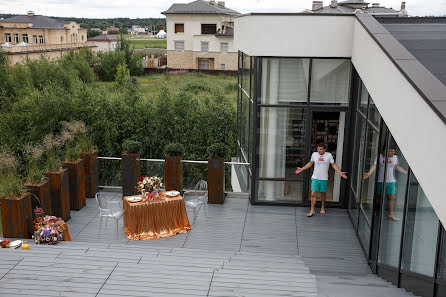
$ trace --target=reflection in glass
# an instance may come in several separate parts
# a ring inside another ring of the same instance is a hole
[[[291,58],[262,58],[262,69],[261,92],[259,99],[261,104],[285,104],[298,102],[305,103],[307,102],[307,97],[309,74],[309,59]]]
[[[243,54],[243,57],[242,62],[243,66],[241,70],[242,74],[242,88],[245,90],[246,94],[250,94],[250,75],[251,61],[251,57],[245,54]]]
[[[370,227],[369,222],[367,222],[365,217],[361,211],[359,213],[359,217],[358,236],[359,238],[366,253],[366,255],[369,251],[370,237]]]
[[[350,189],[349,202],[348,208],[351,219],[355,229],[357,229],[358,221],[358,208],[356,199],[354,193]]]
[[[259,158],[259,177],[268,178],[297,178],[295,171],[297,166],[303,166],[307,160],[304,160],[305,154],[305,142],[306,116],[306,109],[294,108],[261,107],[260,111],[260,115],[259,119],[260,123]]]
[[[247,162],[249,158],[249,136],[250,138],[249,132],[250,132],[249,128],[250,124],[249,121],[250,121],[249,117],[251,105],[251,103],[244,93],[242,93],[242,97],[241,122],[241,147]]]
[[[369,94],[363,82],[361,82],[360,91],[360,97],[358,101],[358,109],[365,117],[367,114],[367,109]]]
[[[351,163],[351,186],[354,191],[359,195],[359,190],[362,173],[363,156],[364,148],[364,142],[366,130],[366,122],[364,118],[358,113],[356,113],[355,130],[355,137],[353,145],[353,159]]]
[[[406,215],[406,219],[403,244],[402,259],[402,269],[432,277],[434,273],[434,265],[435,261],[437,237],[439,220],[417,180],[411,172]]]
[[[370,98],[369,101],[368,120],[370,122],[376,127],[379,128],[379,126],[381,118],[380,114],[372,98]]]
[[[438,272],[437,276],[439,279],[446,280],[446,231],[443,227],[441,239],[442,238],[440,249],[440,254],[438,266]]]
[[[310,102],[318,104],[339,105],[348,105],[349,99],[350,82],[351,72],[351,63],[349,59],[314,59],[312,60],[311,93]]]
[[[364,167],[368,172],[364,174],[362,185],[361,196],[360,200],[363,211],[369,222],[371,222],[373,207],[373,203],[375,191],[375,178],[376,172],[374,169],[377,159],[378,155],[379,133],[370,126],[369,126],[367,130],[367,140],[365,154],[365,158]]]
[[[282,202],[290,201],[294,202],[302,200],[303,182],[301,181],[278,181],[258,180],[256,184],[257,186],[257,197],[259,201],[284,201]]]
[[[397,268],[399,263],[400,244],[402,229],[402,221],[404,209],[404,202],[406,193],[407,179],[407,173],[408,165],[403,154],[400,151],[393,138],[390,138],[389,154],[381,152],[379,159],[378,172],[378,177],[377,194],[384,189],[384,193],[383,200],[379,250],[379,262],[393,267]],[[383,185],[384,175],[386,176],[386,186]],[[387,166],[383,165],[387,162]],[[391,212],[394,215],[390,216]]]

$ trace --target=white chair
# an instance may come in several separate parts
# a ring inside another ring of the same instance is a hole
[[[207,185],[206,181],[202,180],[196,184],[194,190],[185,191],[183,195],[184,201],[185,201],[185,205],[193,208],[193,221],[192,225],[194,223],[198,212],[198,206],[203,205],[205,216],[207,216],[208,189],[208,185]]]
[[[107,201],[103,196],[98,193],[96,193],[95,197],[98,204],[99,209],[100,223],[99,230],[101,230],[102,226],[102,220],[104,216],[106,220],[105,224],[106,224],[107,227],[108,218],[111,218],[115,220],[116,224],[116,235],[118,238],[119,230],[118,223],[119,219],[123,216],[124,212],[123,208],[119,209],[112,209],[109,207],[109,203]]]

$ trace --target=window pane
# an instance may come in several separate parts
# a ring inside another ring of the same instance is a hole
[[[411,172],[409,191],[406,214],[406,219],[404,235],[402,261],[402,268],[406,270],[432,277],[434,272],[434,267],[435,259],[438,228],[438,218],[414,175]]]
[[[370,252],[369,251],[370,237],[370,227],[366,220],[365,216],[364,215],[360,210],[359,213],[359,217],[358,236],[366,253]]]
[[[260,111],[260,115],[259,119],[260,123],[259,160],[259,177],[272,178],[292,178],[301,179],[304,175],[295,175],[296,166],[303,167],[308,161],[305,157],[305,143],[306,117],[306,109],[294,108],[261,107]]]
[[[177,41],[176,43],[175,41],[175,50],[178,51],[184,51],[184,42]]]
[[[360,98],[358,101],[358,110],[362,112],[364,116],[367,116],[367,106],[368,102],[369,94],[364,84],[361,81],[360,94]]]
[[[348,208],[350,216],[354,226],[355,230],[357,229],[358,219],[358,208],[356,199],[354,193],[350,189],[349,204]]]
[[[220,51],[223,52],[228,52],[228,43],[221,43],[220,46],[221,46]]]
[[[245,54],[243,54],[242,67],[242,86],[246,93],[249,94],[250,94],[250,73],[251,61],[251,57]]]
[[[251,106],[250,101],[242,91],[242,109],[241,128],[241,132],[242,134],[241,141],[242,150],[246,158],[245,162],[248,162],[249,158],[249,127],[250,127],[249,118],[250,110]]]
[[[308,95],[309,65],[309,59],[289,58],[266,58],[262,60],[262,76],[260,102],[262,104],[284,104],[300,102],[301,103],[306,103]]]
[[[368,120],[370,122],[374,125],[379,128],[381,117],[379,112],[371,97],[370,97],[369,101]]]
[[[355,130],[355,136],[353,144],[353,160],[352,158],[350,173],[351,171],[351,186],[357,195],[359,195],[359,188],[362,175],[363,154],[364,150],[364,143],[366,128],[366,122],[364,118],[358,113],[356,113]]]
[[[383,199],[379,250],[379,255],[378,262],[397,268],[399,260],[401,235],[402,231],[402,221],[404,209],[404,202],[406,193],[408,165],[403,154],[401,152],[391,136],[388,154],[381,152],[379,158],[379,162],[377,166],[378,176],[377,195],[380,195],[384,186],[384,195]],[[383,186],[384,175],[386,175],[386,182]],[[383,165],[387,162],[387,166]]]
[[[365,155],[364,172],[366,175],[363,179],[360,199],[361,203],[361,207],[363,211],[369,222],[371,222],[372,218],[373,203],[375,191],[376,169],[375,171],[376,162],[378,155],[379,133],[369,126],[367,130],[367,142],[365,148]]]
[[[314,104],[335,105],[348,105],[349,99],[350,80],[351,74],[351,64],[350,60],[338,59],[313,59],[312,64],[311,91],[310,102]]]
[[[257,199],[260,201],[281,201],[285,202],[290,201],[294,202],[302,200],[303,182],[299,181],[274,181],[260,180],[256,182],[257,188]]]
[[[216,32],[216,24],[202,24],[201,27],[201,34],[215,34]]]
[[[184,33],[184,24],[175,24],[175,33]]]
[[[202,42],[201,45],[201,51],[204,52],[208,52],[208,42]]]

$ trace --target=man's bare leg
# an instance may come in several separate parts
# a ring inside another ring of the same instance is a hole
[[[389,199],[389,218],[390,218],[395,221],[397,221],[400,219],[396,217],[395,218],[394,211],[395,198],[395,194],[390,194],[388,195]]]
[[[311,194],[311,209],[309,213],[308,212],[307,217],[310,217],[314,215],[315,213],[316,196],[317,192],[316,191],[312,191]]]
[[[325,214],[325,209],[326,193],[324,192],[322,192],[320,193],[321,197],[321,209],[320,213],[323,214]]]

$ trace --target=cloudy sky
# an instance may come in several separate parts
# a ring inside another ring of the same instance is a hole
[[[159,13],[169,8],[172,3],[186,3],[194,0],[135,0],[131,1],[119,0],[26,0],[22,1],[18,0],[0,0],[0,13],[4,13],[25,14],[27,10],[33,10],[37,14],[52,16],[77,17],[98,18],[125,17],[133,18],[164,17]],[[312,0],[226,0],[226,6],[243,13],[254,12],[297,12],[311,8]],[[446,15],[446,0],[406,0],[406,7],[410,15],[418,16],[431,15]],[[382,5],[399,10],[402,0],[371,0],[370,2],[378,2]],[[329,4],[330,0],[323,0],[325,6]]]

